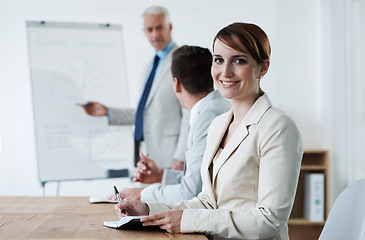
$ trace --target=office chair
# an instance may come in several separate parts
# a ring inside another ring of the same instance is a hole
[[[365,179],[361,179],[363,180],[358,180],[347,186],[343,192],[339,195],[334,204],[330,212],[324,227],[320,236],[318,240],[365,240]]]

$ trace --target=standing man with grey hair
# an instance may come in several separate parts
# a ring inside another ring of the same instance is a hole
[[[171,70],[171,56],[173,51],[178,48],[172,39],[171,35],[172,27],[168,12],[165,8],[157,6],[151,6],[143,12],[144,26],[143,30],[146,36],[156,51],[154,59],[150,63],[146,72],[146,77],[143,81],[143,89],[137,110],[133,109],[121,109],[109,108],[97,102],[90,102],[86,105],[82,106],[88,115],[97,116],[108,116],[109,124],[114,125],[128,125],[135,124],[135,162],[139,161],[139,152],[142,152],[152,158],[159,160],[158,164],[162,167],[178,170],[184,170],[185,150],[187,138],[189,115],[188,111],[182,108],[174,92],[173,88]]]

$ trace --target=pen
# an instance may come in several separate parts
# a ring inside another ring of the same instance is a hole
[[[143,163],[146,168],[147,166],[147,165],[142,159],[142,165]],[[149,157],[149,154],[147,152],[146,157]],[[142,172],[143,173],[146,171],[143,169]]]
[[[74,105],[79,106],[89,106],[89,104],[87,103],[77,103]]]
[[[146,163],[143,161],[142,160],[142,164],[146,167],[147,167]],[[145,173],[145,169],[144,170],[143,168],[142,173]]]
[[[115,195],[117,198],[119,203],[121,204],[122,202],[120,198],[119,192],[118,191],[115,185],[114,187],[114,191]],[[122,213],[125,214],[126,214],[126,213],[123,207],[122,209]]]

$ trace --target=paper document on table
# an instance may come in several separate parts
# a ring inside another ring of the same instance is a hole
[[[129,229],[138,228],[142,228],[143,226],[140,220],[143,216],[127,216],[122,218],[118,221],[104,221],[104,226],[112,228],[121,229]]]
[[[107,199],[107,196],[106,195],[102,196],[104,195],[93,195],[89,197],[89,201],[91,204],[100,203],[118,203],[118,200],[111,200]]]

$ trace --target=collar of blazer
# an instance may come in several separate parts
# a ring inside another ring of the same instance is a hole
[[[152,87],[146,103],[145,108],[147,108],[154,96],[160,84],[167,84],[162,82],[166,79],[166,75],[167,75],[171,76],[171,77],[167,77],[170,81],[171,87],[173,92],[173,79],[172,79],[171,70],[172,53],[179,47],[175,44],[168,54],[166,58],[162,64],[163,64],[159,70],[153,81]]]
[[[220,157],[216,161],[214,166],[212,183],[214,183],[218,172],[231,155],[235,150],[244,140],[249,134],[248,128],[252,125],[258,124],[268,109],[272,106],[271,102],[265,93],[260,97],[259,97],[251,108],[242,122],[226,146],[221,153]],[[209,156],[210,162],[208,166],[210,165],[217,150],[232,119],[233,113],[231,109],[230,111],[222,115],[218,122],[215,125],[214,132],[210,132],[215,135],[210,139],[214,139],[211,146],[213,151],[209,151]]]

